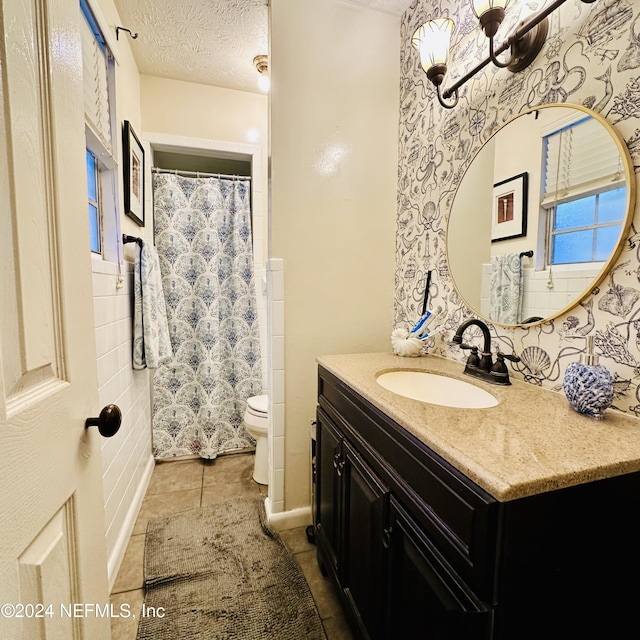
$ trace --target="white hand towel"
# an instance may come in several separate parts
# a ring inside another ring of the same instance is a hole
[[[172,354],[159,259],[155,247],[149,243],[143,243],[142,247],[137,248],[134,270],[134,323],[133,346],[133,368],[138,370],[146,367],[154,369],[171,359]]]
[[[507,324],[518,324],[520,320],[523,291],[523,274],[520,253],[513,253],[491,257],[490,295],[490,318],[495,321]]]

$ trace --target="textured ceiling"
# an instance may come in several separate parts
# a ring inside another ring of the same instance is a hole
[[[255,55],[268,54],[268,0],[114,0],[123,26],[138,34],[138,38],[130,42],[140,73],[252,92],[260,92],[257,85],[258,75],[252,62]],[[348,3],[400,16],[412,0],[342,0]],[[128,37],[126,33],[120,32],[120,38]]]

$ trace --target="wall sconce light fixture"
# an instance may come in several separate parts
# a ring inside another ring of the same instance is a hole
[[[494,37],[505,16],[505,9],[511,0],[469,0],[474,13],[478,19],[481,28],[489,40],[489,56],[485,58],[449,88],[440,90],[446,74],[450,40],[455,26],[453,21],[448,18],[437,18],[426,23],[417,29],[412,38],[412,44],[419,51],[421,64],[428,78],[436,88],[438,100],[444,108],[454,108],[458,101],[458,89],[491,62],[501,68],[507,68],[514,73],[522,70],[532,63],[544,45],[548,31],[548,16],[561,6],[567,0],[555,0],[547,7],[520,23],[502,44],[496,48],[494,41]],[[498,59],[498,55],[511,48],[510,59],[503,61]],[[596,0],[580,0],[585,3],[592,3]],[[445,101],[453,97],[452,103]]]
[[[270,79],[268,71],[268,55],[258,55],[253,59],[253,63],[255,67],[260,75],[258,82],[260,89],[264,92],[268,92],[270,88]]]

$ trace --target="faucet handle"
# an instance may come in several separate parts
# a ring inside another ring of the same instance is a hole
[[[493,376],[497,383],[501,384],[510,385],[508,369],[504,361],[506,359],[515,362],[521,361],[519,357],[515,355],[504,354],[499,351],[496,354],[496,360],[491,369],[491,375]]]
[[[478,346],[465,345],[461,345],[461,348],[466,349],[471,349],[471,353],[467,358],[466,365],[473,367],[478,367],[480,363],[480,359],[478,353]]]

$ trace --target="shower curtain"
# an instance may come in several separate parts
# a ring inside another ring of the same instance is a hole
[[[154,174],[155,241],[159,254],[173,359],[155,370],[153,388],[153,450],[156,460],[197,455],[204,458],[214,458],[220,453],[247,448],[255,444],[242,425],[247,398],[262,393],[262,376],[253,262],[250,205],[250,182],[242,179],[192,178],[169,174]]]

